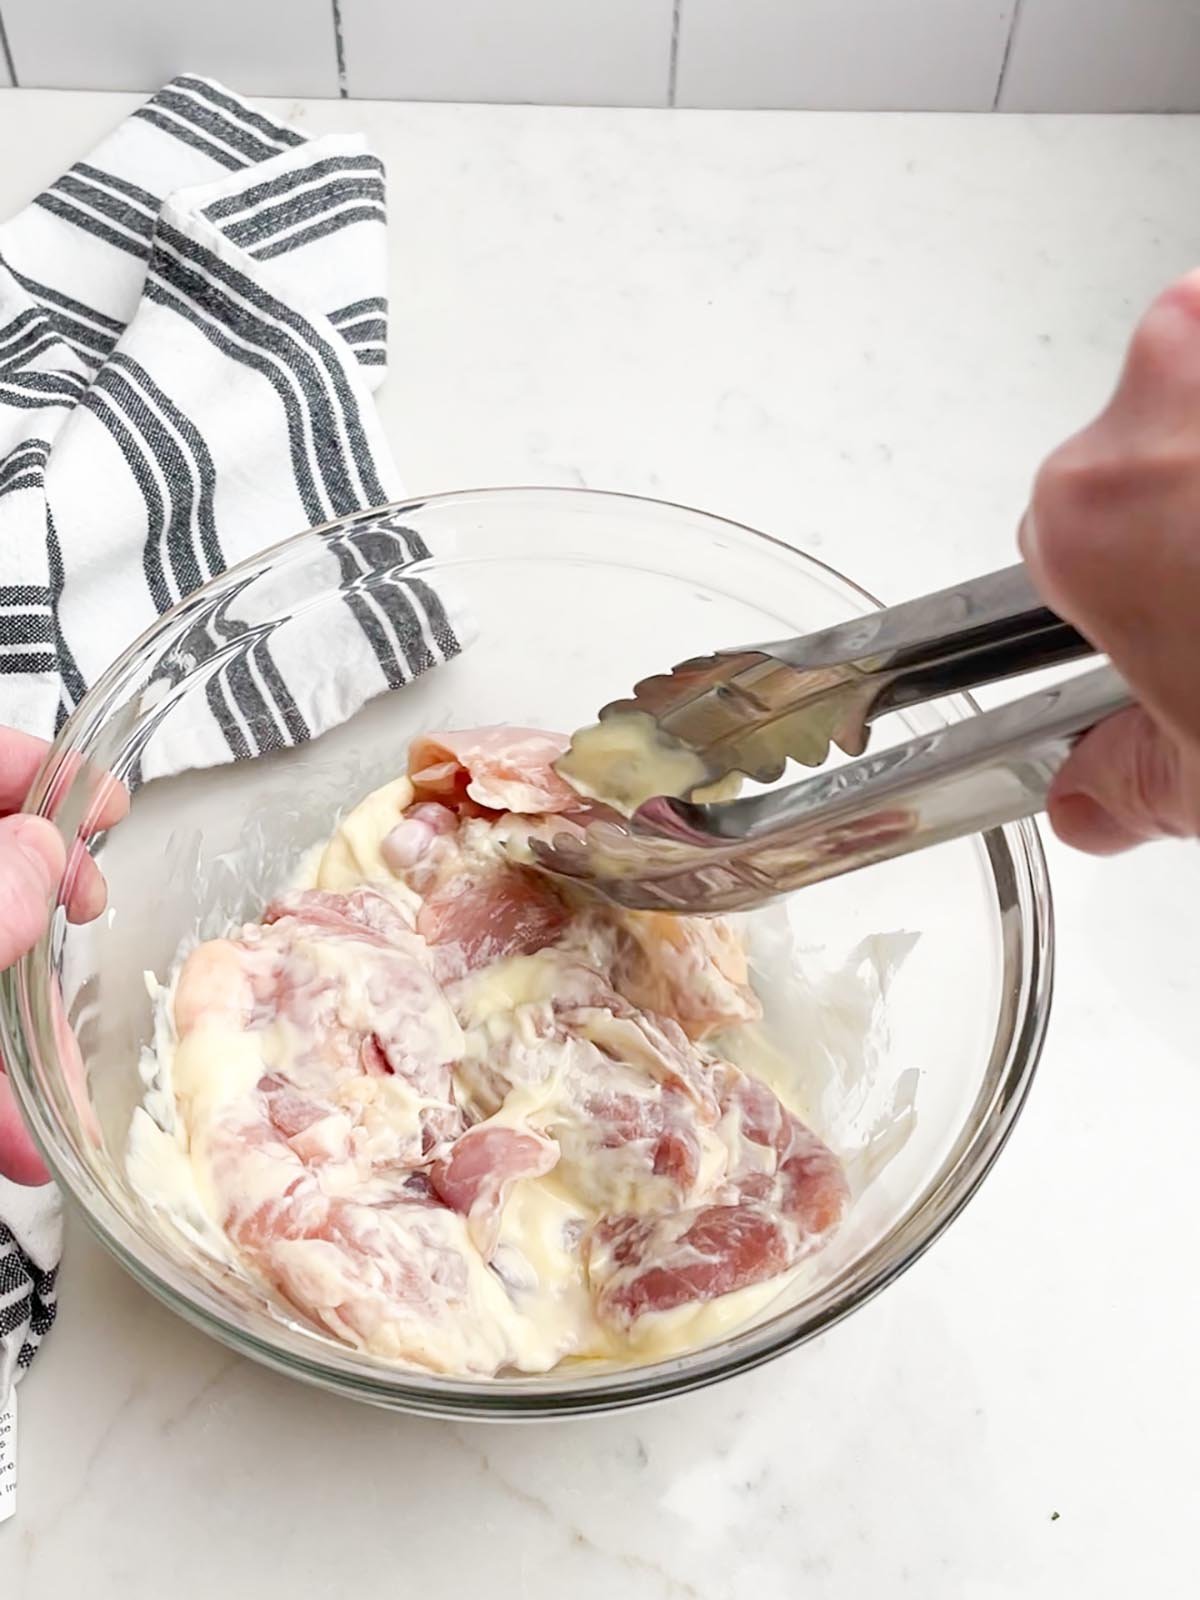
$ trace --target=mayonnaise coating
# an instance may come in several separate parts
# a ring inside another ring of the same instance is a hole
[[[758,1018],[739,936],[724,923],[623,913],[573,901],[526,865],[531,834],[578,823],[584,804],[551,769],[564,742],[535,730],[479,730],[418,740],[408,774],[367,796],[341,822],[302,880],[251,924],[195,948],[160,993],[163,1022],[145,1101],[130,1127],[129,1173],[149,1205],[244,1272],[290,1311],[346,1343],[402,1365],[467,1375],[545,1371],[564,1361],[644,1362],[717,1338],[758,1311],[838,1223],[848,1196],[838,1160],[767,1085],[717,1054],[710,1041]]]

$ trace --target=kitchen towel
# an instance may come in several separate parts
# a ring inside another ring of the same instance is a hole
[[[204,581],[296,531],[397,499],[400,485],[370,394],[386,374],[386,222],[383,166],[357,135],[308,138],[210,81],[187,75],[174,80],[0,230],[0,722],[48,737],[130,639]],[[189,643],[189,659],[219,657],[202,707],[191,701],[183,758],[194,766],[247,757],[304,740],[458,649],[454,622],[436,592],[417,580],[365,587],[357,579],[384,562],[395,572],[429,552],[412,532],[386,514],[367,518],[327,539],[331,578],[345,589],[344,614],[322,623],[322,650],[343,669],[332,675],[308,642],[263,636],[238,619],[236,603],[217,611]],[[60,1232],[56,1194],[0,1187],[0,1406],[52,1321]],[[180,765],[178,742],[158,770]]]
[[[61,1244],[61,1229],[57,1196],[48,1186],[38,1189],[21,1187],[0,1177],[0,1417],[12,1382],[32,1360],[42,1338],[53,1323],[56,1305],[55,1288]]]

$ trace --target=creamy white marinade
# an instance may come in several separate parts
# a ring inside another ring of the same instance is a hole
[[[696,753],[664,732],[648,713],[639,711],[613,712],[601,722],[578,731],[556,768],[580,794],[598,799],[629,815],[654,795],[689,797],[698,803],[715,802],[733,798],[740,792],[742,776],[734,772],[715,782],[706,783],[707,767]]]
[[[612,911],[574,902],[526,865],[530,834],[579,826],[587,806],[551,769],[565,742],[527,729],[436,735],[415,743],[408,774],[367,797],[344,820],[298,884],[253,923],[194,949],[167,990],[151,1091],[131,1130],[129,1172],[142,1194],[333,1336],[395,1362],[451,1373],[542,1372],[565,1360],[646,1361],[713,1339],[752,1315],[839,1222],[848,1193],[838,1160],[765,1083],[721,1057],[711,1039],[759,1016],[739,938],[725,923]]]

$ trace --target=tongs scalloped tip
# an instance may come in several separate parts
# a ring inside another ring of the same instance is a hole
[[[1132,699],[1113,669],[1103,668],[864,758],[872,721],[881,714],[1094,653],[1087,641],[1045,607],[1020,566],[897,607],[806,638],[689,658],[669,673],[647,676],[629,697],[606,705],[597,724],[577,734],[557,767],[579,791],[614,805],[623,816],[533,844],[535,861],[624,905],[702,914],[745,909],[823,877],[1032,814],[1043,807],[1051,779],[1076,737]],[[834,744],[855,761],[772,792],[716,805],[709,786],[739,773],[761,784],[778,783],[789,757],[812,767],[823,764]]]

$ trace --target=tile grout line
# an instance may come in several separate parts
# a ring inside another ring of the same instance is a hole
[[[2,12],[0,12],[0,49],[8,69],[13,87],[19,87],[19,81],[5,25],[3,19]]]
[[[338,91],[341,98],[349,98],[343,28],[340,0],[331,0],[334,35]]]
[[[668,72],[668,107],[676,107],[677,89],[678,59],[683,0],[673,0]]]
[[[1001,97],[1009,65],[1024,0],[1015,0],[1014,6],[999,72],[991,109],[994,112],[999,110]]]

